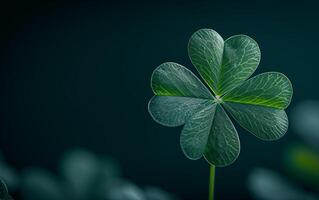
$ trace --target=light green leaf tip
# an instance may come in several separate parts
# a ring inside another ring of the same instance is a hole
[[[224,110],[228,111],[237,123],[261,140],[276,140],[284,135],[288,127],[288,119],[284,110],[290,103],[292,96],[292,85],[286,76],[277,72],[264,73],[248,79],[259,65],[261,55],[258,44],[251,38],[245,35],[236,35],[224,40],[216,31],[209,29],[200,29],[191,36],[188,46],[188,51],[190,59],[209,89],[189,70],[181,65],[171,62],[164,63],[154,70],[151,80],[151,86],[155,95],[150,101],[148,105],[149,112],[155,121],[165,126],[177,126],[184,125],[180,139],[180,144],[185,155],[190,159],[195,160],[204,156],[208,163],[217,166],[227,166],[234,162],[240,153],[240,144],[237,132],[231,120]]]

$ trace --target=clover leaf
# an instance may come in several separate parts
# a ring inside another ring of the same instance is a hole
[[[242,127],[260,139],[269,141],[278,139],[284,135],[287,130],[288,124],[287,116],[284,110],[290,103],[292,96],[292,85],[286,76],[277,72],[267,72],[248,79],[259,65],[261,54],[257,43],[251,38],[245,35],[236,35],[224,40],[216,31],[209,29],[200,29],[191,36],[188,46],[188,53],[191,60],[204,82],[203,84],[190,70],[179,64],[171,62],[164,63],[155,69],[151,78],[151,86],[155,95],[150,101],[148,105],[149,112],[154,120],[162,125],[172,127],[184,125],[180,138],[181,147],[185,155],[192,160],[197,160],[203,156],[211,165],[220,166],[227,166],[234,162],[240,153],[240,141],[236,130],[228,114]]]

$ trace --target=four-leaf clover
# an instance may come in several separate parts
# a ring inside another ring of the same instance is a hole
[[[162,64],[154,70],[151,80],[151,86],[155,95],[150,101],[148,107],[150,114],[155,121],[165,126],[176,127],[184,124],[180,138],[181,148],[187,157],[193,160],[203,157],[211,164],[217,166],[227,166],[234,162],[240,153],[240,143],[237,132],[227,113],[229,113],[237,123],[257,137],[263,140],[276,140],[284,135],[288,127],[288,119],[284,110],[290,103],[292,96],[292,85],[286,76],[277,72],[269,72],[260,74],[252,78],[248,79],[256,69],[260,61],[261,55],[258,45],[253,39],[245,35],[236,35],[224,40],[216,31],[209,29],[201,29],[194,33],[189,41],[188,48],[189,57],[208,88],[189,70],[180,64],[168,62]]]

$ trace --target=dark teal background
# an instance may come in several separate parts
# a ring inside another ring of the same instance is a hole
[[[287,75],[293,83],[294,89],[293,101],[287,115],[296,103],[306,99],[319,99],[318,88],[319,5],[309,1],[290,2],[252,1],[194,1],[164,2],[150,3],[142,2],[72,1],[38,2],[34,1],[14,2],[1,6],[0,73],[0,149],[9,162],[19,169],[36,164],[54,170],[58,159],[66,149],[79,146],[87,148],[95,152],[107,154],[117,159],[123,167],[125,175],[141,185],[157,185],[185,199],[206,199],[208,190],[208,177],[209,167],[203,159],[196,161],[188,160],[183,154],[179,145],[179,136],[181,128],[167,128],[155,123],[148,114],[147,104],[152,95],[150,84],[151,73],[160,64],[167,61],[178,62],[195,72],[187,55],[187,42],[192,33],[201,28],[213,28],[225,38],[237,34],[246,34],[256,39],[260,46],[262,54],[261,64],[255,74],[268,71],[278,71]],[[242,147],[240,156],[234,164],[228,167],[217,169],[216,190],[216,199],[251,199],[245,184],[249,170],[257,166],[261,166],[282,171],[282,146],[288,142],[296,139],[292,130],[282,139],[275,142],[263,142],[238,127]]]

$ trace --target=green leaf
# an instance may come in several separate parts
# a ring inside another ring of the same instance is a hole
[[[179,64],[170,62],[167,62],[162,64],[154,70],[151,79],[151,86],[155,95],[162,96],[174,96],[193,97],[207,99],[213,99],[213,97],[209,90],[208,90],[194,74],[186,68]]]
[[[151,80],[151,85],[154,92],[157,96],[155,96],[149,101],[148,109],[153,119],[159,123],[166,126],[178,126],[183,125],[188,118],[194,113],[211,103],[214,99],[211,93],[191,71],[180,65],[175,63],[168,62],[162,64],[154,70]]]
[[[288,119],[285,111],[277,109],[262,106],[245,104],[226,102],[228,103],[223,103],[227,109],[240,125],[247,130],[257,137],[263,140],[268,140],[268,141],[280,139],[286,132],[288,127]]]
[[[223,98],[226,107],[240,125],[259,138],[265,140],[275,140],[280,138],[286,133],[288,126],[288,120],[285,111],[281,110],[286,108],[290,103],[293,93],[291,84],[288,78],[283,74],[275,72],[268,72],[256,76],[244,82],[243,84],[227,93]]]
[[[180,139],[180,143],[183,151],[186,156],[190,159],[195,160],[201,158],[205,150],[208,139],[209,136],[212,129],[213,123],[214,118],[216,110],[216,104],[211,104],[195,114],[190,118],[183,128]]]
[[[204,155],[205,158],[210,164],[218,166],[226,166],[232,164],[236,160],[239,155],[240,151],[240,143],[237,132],[233,124],[230,119],[225,112],[222,106],[218,105],[216,109],[214,120],[212,125],[210,134],[207,143]]]
[[[240,150],[240,144],[237,132],[231,121],[221,106],[216,104],[211,104],[200,111],[193,115],[185,125],[182,131],[180,141],[182,149],[185,155],[190,159],[195,160],[201,158],[203,154],[207,161],[212,164],[218,166],[223,166],[231,164],[238,157]]]
[[[189,117],[191,117],[193,113],[195,113],[203,108],[208,105],[211,104],[212,100],[195,98],[187,97],[162,96],[154,96],[150,101],[148,107],[150,114],[155,121],[165,126],[169,126],[171,127],[183,125]]]
[[[257,43],[251,38],[245,35],[236,35],[229,38],[224,42],[221,36],[213,30],[209,29],[201,29],[194,33],[191,38],[188,45],[188,51],[190,59],[202,77],[215,94],[220,96],[224,94],[240,84],[249,77],[256,69],[260,61],[261,54]]]
[[[259,64],[261,56],[260,50],[257,42],[248,36],[244,35],[236,35],[229,38],[225,41],[223,59],[222,65],[220,73],[219,86],[220,95],[224,94],[240,84],[252,75],[257,68]]]
[[[223,101],[230,102],[257,105],[280,109],[285,109],[289,104],[291,100],[293,91],[292,90],[292,86],[288,78],[284,75],[280,73],[274,72],[270,72],[266,73],[260,74],[246,81],[241,85],[228,93],[223,97]]]
[[[217,84],[219,79],[222,61],[224,44],[223,38],[215,31],[210,29],[200,29],[193,34],[190,39],[188,45],[188,53],[191,60],[193,64],[209,87],[216,93],[218,92]]]

